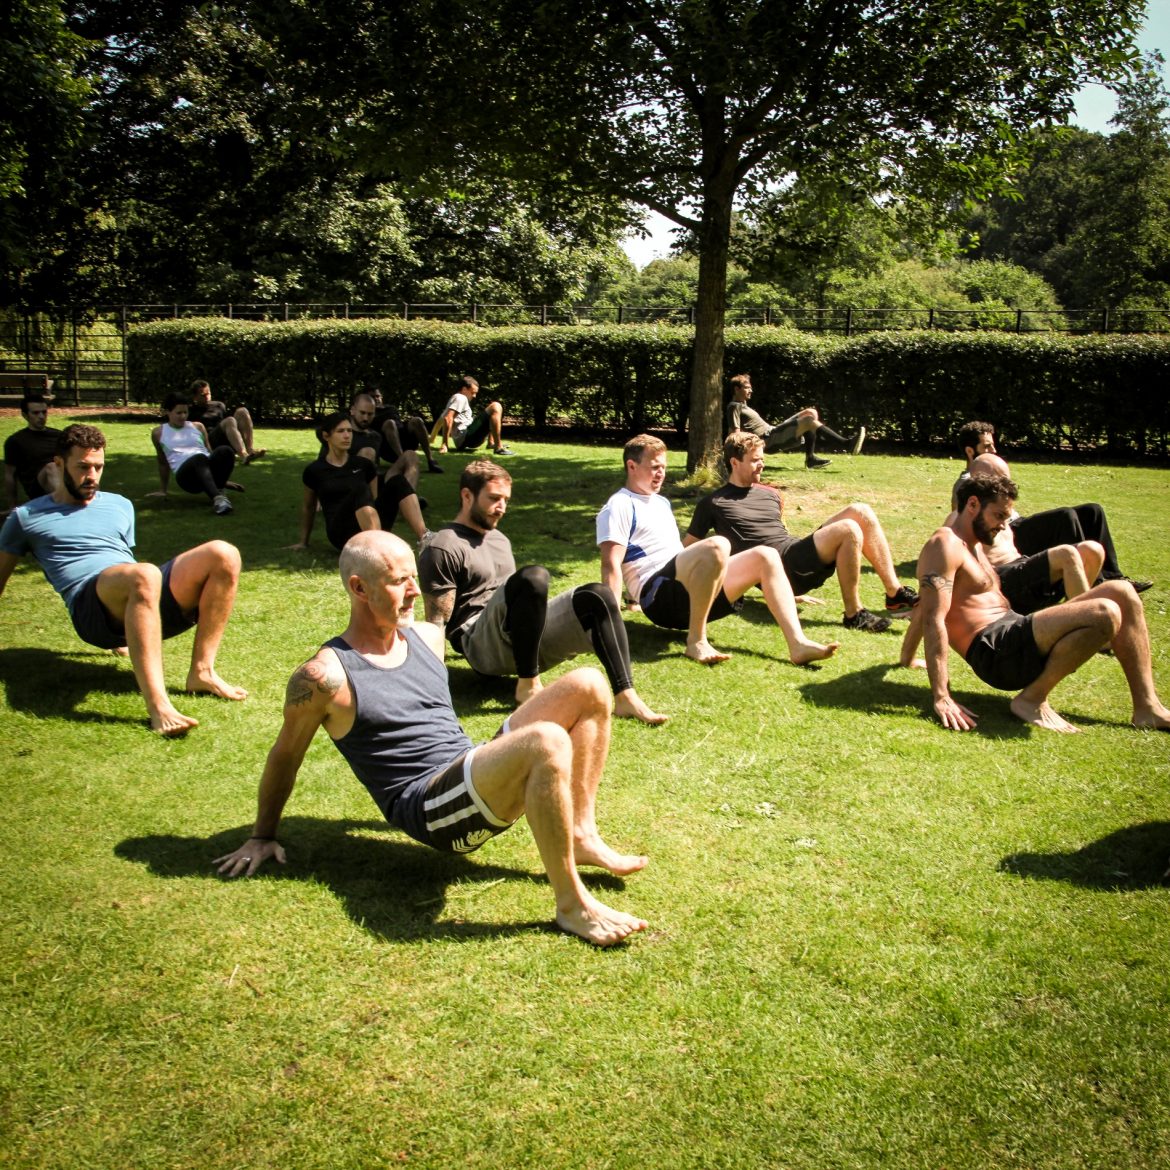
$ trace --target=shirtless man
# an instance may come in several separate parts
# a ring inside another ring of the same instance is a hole
[[[222,540],[210,541],[180,554],[162,566],[134,562],[134,506],[124,497],[98,490],[105,463],[105,437],[97,427],[73,423],[62,432],[56,457],[61,483],[55,492],[13,510],[0,531],[0,594],[22,556],[31,553],[66,604],[78,635],[91,645],[117,651],[126,648],[154,730],[165,736],[181,736],[199,724],[197,719],[181,714],[170,701],[163,676],[162,641],[195,626],[194,644],[185,690],[241,701],[248,692],[221,679],[214,662],[235,600],[241,564],[238,549]]]
[[[414,557],[408,545],[390,533],[370,529],[350,539],[338,562],[350,605],[349,625],[292,674],[286,693],[283,723],[262,775],[253,835],[236,850],[214,861],[224,876],[252,876],[269,857],[284,864],[286,852],[275,838],[281,817],[314,734],[322,726],[390,823],[422,843],[444,851],[470,852],[526,815],[555,895],[557,926],[598,946],[610,946],[647,927],[646,921],[604,905],[583,886],[577,867],[597,866],[623,877],[646,866],[647,857],[617,853],[601,838],[595,822],[595,802],[610,742],[610,695],[600,672],[587,667],[559,678],[510,716],[494,740],[474,747],[456,720],[448,689],[441,629],[427,623],[414,625],[414,604],[419,594]]]
[[[819,644],[807,638],[800,625],[793,593],[776,550],[762,545],[732,555],[728,539],[718,535],[683,545],[669,501],[659,494],[664,481],[667,459],[665,443],[645,433],[628,441],[623,452],[627,484],[610,498],[596,518],[596,539],[600,549],[602,578],[620,604],[623,582],[632,602],[657,626],[687,632],[685,655],[708,666],[725,660],[730,656],[715,649],[707,638],[707,624],[742,609],[742,596],[753,586],[760,587],[772,616],[785,637],[791,662],[800,666],[834,655],[840,643]]]
[[[1170,732],[1170,712],[1155,693],[1148,633],[1142,603],[1130,582],[1108,580],[1066,603],[1026,616],[1012,613],[984,550],[1009,522],[1018,489],[1009,478],[973,476],[958,487],[956,519],[936,531],[924,547],[917,564],[922,601],[915,609],[902,644],[901,665],[927,667],[935,712],[945,728],[963,731],[976,727],[976,716],[950,696],[947,651],[953,645],[983,682],[1002,690],[1020,690],[1011,703],[1012,713],[1029,725],[1065,733],[1078,731],[1052,709],[1047,700],[1054,687],[1105,647],[1111,647],[1125,675],[1133,705],[1133,726]],[[921,639],[925,638],[925,662],[914,657]]]

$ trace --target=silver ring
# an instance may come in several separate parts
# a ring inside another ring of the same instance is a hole
[[[252,859],[251,857],[243,857],[239,860],[244,863],[250,863]]]

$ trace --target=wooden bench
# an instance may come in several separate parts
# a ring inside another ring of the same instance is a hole
[[[28,393],[41,394],[51,406],[55,396],[52,391],[55,380],[53,375],[44,371],[18,371],[0,370],[0,404],[8,406],[20,406]]]

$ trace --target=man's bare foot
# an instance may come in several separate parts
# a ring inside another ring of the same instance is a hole
[[[1017,717],[1027,724],[1045,729],[1067,734],[1072,733],[1079,733],[1080,729],[1071,724],[1052,709],[1047,701],[1037,704],[1023,699],[1018,695],[1011,700],[1010,709]]]
[[[616,694],[614,705],[614,713],[616,717],[637,719],[649,725],[661,725],[669,720],[669,715],[657,713],[650,709],[633,688]]]
[[[646,855],[634,855],[617,853],[595,833],[591,837],[576,840],[574,844],[574,859],[577,866],[586,865],[605,869],[616,876],[626,876],[645,868],[649,860]]]
[[[688,644],[685,651],[686,656],[704,665],[713,665],[728,660],[731,655],[716,650],[708,641],[704,640],[692,645]]]
[[[1170,710],[1160,705],[1158,707],[1135,713],[1131,724],[1139,730],[1170,731]]]
[[[518,707],[538,693],[544,688],[541,680],[538,676],[530,679],[518,678],[515,690],[515,702]]]
[[[821,644],[810,641],[799,645],[795,651],[790,652],[790,661],[797,665],[805,665],[815,661],[822,660],[832,657],[839,648],[840,642],[832,642],[828,644]]]
[[[176,737],[183,736],[199,725],[199,721],[192,717],[185,716],[168,703],[165,707],[150,715],[150,724],[153,731],[165,737]]]
[[[127,646],[119,646],[111,649],[111,653],[120,657],[129,657],[129,652]]]
[[[560,929],[599,947],[607,947],[622,942],[632,934],[647,929],[648,923],[637,917],[613,909],[594,899],[590,898],[582,903],[562,910],[558,908],[555,921]]]
[[[228,683],[219,676],[215,671],[205,672],[198,672],[192,671],[188,676],[185,687],[186,693],[205,693],[233,701],[243,701],[247,696],[247,691],[243,688]]]
[[[243,460],[244,465],[247,465],[251,463],[255,460],[261,458],[266,455],[267,451],[263,448],[260,448],[248,453]]]

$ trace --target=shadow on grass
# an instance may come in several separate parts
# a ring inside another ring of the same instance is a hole
[[[552,895],[544,874],[479,862],[462,855],[437,851],[397,835],[382,821],[337,821],[291,815],[281,821],[281,839],[289,858],[284,866],[269,862],[261,873],[267,880],[316,882],[331,888],[355,923],[383,939],[401,941],[431,938],[462,940],[554,929],[551,920],[514,923],[476,923],[462,920],[462,905],[472,915],[477,886],[515,880],[544,885]],[[145,866],[152,875],[162,878],[201,877],[223,882],[211,861],[236,849],[251,833],[251,825],[224,831],[208,838],[160,834],[126,839],[114,847],[115,856]],[[622,890],[626,883],[610,874],[582,873],[588,887]],[[450,899],[460,905],[460,917],[438,921]]]
[[[0,649],[0,684],[5,689],[7,705],[13,710],[39,717],[68,719],[75,722],[108,723],[131,725],[145,724],[146,719],[117,716],[81,709],[91,694],[138,693],[137,683],[127,664],[120,663],[111,654],[94,651],[60,652],[34,647]]]
[[[1012,853],[1000,861],[999,870],[1029,879],[1062,881],[1085,888],[1109,892],[1142,889],[1163,885],[1170,853],[1170,821],[1153,821],[1120,829],[1075,851],[1048,853]]]

